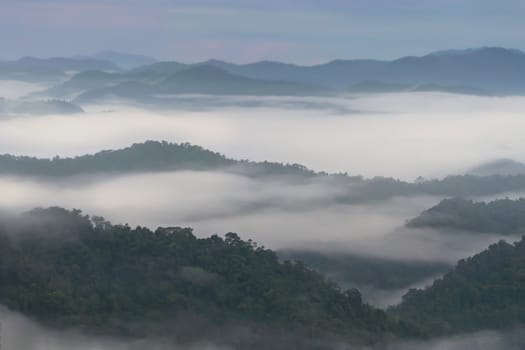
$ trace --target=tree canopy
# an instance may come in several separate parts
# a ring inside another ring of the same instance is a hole
[[[436,335],[474,331],[486,329],[499,329],[525,322],[525,236],[521,241],[512,244],[502,241],[489,247],[486,251],[459,262],[454,270],[446,274],[442,279],[436,280],[432,286],[423,290],[411,290],[403,298],[403,303],[391,310],[391,313],[409,322],[413,322],[423,327],[426,332]]]
[[[242,239],[235,233],[229,233],[223,238],[216,235],[206,238],[197,238],[189,228],[169,227],[152,231],[143,227],[132,228],[126,225],[113,225],[102,218],[84,216],[79,210],[69,211],[59,208],[33,210],[15,219],[7,217],[0,219],[0,303],[54,326],[77,326],[91,331],[145,336],[158,333],[173,335],[182,338],[196,329],[188,326],[194,319],[197,324],[250,324],[295,332],[314,338],[329,335],[352,339],[370,340],[388,334],[400,336],[419,333],[404,323],[391,321],[384,312],[364,304],[357,290],[342,290],[299,262],[280,262],[274,252]],[[185,318],[185,327],[172,326],[178,322]]]
[[[425,211],[420,215],[406,223],[410,227],[427,227],[443,229],[455,229],[487,233],[512,234],[521,234],[525,233],[525,199],[522,198],[517,200],[503,199],[490,202],[477,202],[460,198],[453,198],[443,200],[437,205]]]

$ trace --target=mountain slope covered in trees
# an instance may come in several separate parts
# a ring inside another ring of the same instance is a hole
[[[34,209],[18,217],[1,217],[0,225],[0,303],[55,327],[80,327],[91,332],[139,336],[161,335],[175,337],[178,342],[193,338],[198,334],[204,339],[208,336],[220,337],[219,326],[241,324],[250,328],[254,335],[244,339],[241,333],[237,339],[227,339],[237,345],[257,344],[257,337],[269,330],[300,334],[305,342],[331,337],[356,341],[374,341],[388,334],[403,336],[420,334],[404,323],[391,321],[384,312],[364,304],[357,290],[343,291],[300,263],[280,262],[275,253],[231,233],[222,238],[216,235],[201,239],[194,237],[191,229],[178,227],[160,228],[154,231],[141,227],[131,228],[126,225],[113,225],[102,218],[83,216],[79,210],[69,211],[59,208]]]
[[[351,176],[347,174],[328,174],[324,172],[315,172],[300,164],[286,164],[266,161],[256,162],[245,160],[235,160],[201,147],[185,143],[180,144],[154,141],[147,141],[123,149],[102,151],[91,155],[85,155],[72,158],[60,158],[44,159],[24,156],[0,155],[0,175],[9,175],[48,178],[54,178],[68,176],[96,174],[129,174],[141,172],[164,172],[184,170],[197,171],[222,171],[252,177],[284,176],[293,181],[303,181],[308,178],[327,181],[343,189],[333,198],[337,203],[349,204],[381,200],[399,196],[415,196],[420,195],[468,197],[501,193],[525,189],[525,175],[511,175],[507,176],[497,175],[488,176],[460,175],[450,176],[440,179],[407,182],[391,178],[379,177],[367,179],[360,176]]]
[[[420,215],[407,223],[407,227],[428,227],[440,229],[452,229],[476,232],[506,234],[525,234],[525,199],[522,198],[517,200],[503,199],[490,202],[476,202],[459,198],[444,199],[437,205],[425,211]]]
[[[89,155],[80,156],[72,158],[58,158],[46,159],[22,156],[0,155],[0,174],[39,177],[39,176],[48,177],[83,175],[101,173],[121,173],[126,174],[140,172],[162,172],[182,170],[221,170],[228,169],[233,172],[238,171],[248,175],[284,175],[289,174],[301,176],[313,176],[314,172],[298,164],[286,164],[266,162],[237,161],[226,157],[218,153],[207,150],[201,147],[185,143],[179,144],[164,142],[149,141],[118,150],[108,150]]]
[[[517,325],[525,322],[525,237],[519,242],[512,244],[502,241],[489,247],[486,251],[465,260],[460,261],[454,270],[435,282],[432,286],[424,290],[412,290],[404,296],[402,304],[392,310],[392,313],[405,320],[416,323],[432,334],[444,334],[477,331],[485,329],[500,329]]]

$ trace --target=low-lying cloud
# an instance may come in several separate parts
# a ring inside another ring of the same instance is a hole
[[[86,335],[74,330],[66,331],[51,330],[24,316],[0,307],[0,320],[2,327],[2,333],[1,342],[2,348],[9,350],[137,350],[146,348],[156,350],[232,350],[232,347],[217,345],[203,340],[191,345],[179,345],[168,339],[135,339],[115,338],[100,336]],[[460,350],[467,349],[492,350],[522,350],[525,343],[525,332],[523,328],[518,327],[514,329],[499,331],[490,331],[439,338],[426,341],[399,341],[393,340],[385,344],[364,348],[342,343],[330,347],[327,343],[327,348],[342,350]]]
[[[119,148],[148,139],[178,142],[188,141],[236,158],[255,160],[269,160],[304,164],[316,170],[373,176],[380,175],[412,180],[418,176],[437,177],[463,172],[475,164],[498,158],[511,158],[522,161],[525,150],[521,132],[525,127],[521,112],[525,107],[525,97],[492,97],[470,96],[435,93],[348,96],[328,98],[280,98],[252,97],[263,107],[228,106],[228,97],[223,97],[227,106],[208,110],[195,111],[179,109],[156,111],[120,104],[83,106],[87,112],[82,116],[51,116],[18,118],[0,122],[0,152],[40,156],[73,155],[95,152],[101,149]],[[279,103],[289,103],[297,102],[296,108],[279,107]],[[311,107],[312,103],[329,105],[327,109]],[[334,104],[342,107],[338,113],[334,111]]]
[[[352,191],[339,182],[316,178],[295,182],[287,178],[252,178],[237,174],[218,172],[179,171],[179,172],[141,174],[120,176],[76,177],[57,180],[37,180],[25,178],[7,177],[0,178],[0,207],[10,211],[28,210],[36,206],[62,206],[68,208],[79,208],[92,215],[102,215],[113,222],[147,226],[153,229],[159,226],[192,226],[200,237],[217,233],[237,232],[245,239],[252,239],[272,249],[299,248],[308,250],[349,252],[357,254],[396,259],[453,262],[484,249],[490,244],[504,237],[497,235],[480,235],[458,232],[446,234],[426,229],[408,229],[404,227],[405,222],[438,202],[442,198],[432,197],[400,197],[373,203],[340,204],[337,200],[338,195]]]

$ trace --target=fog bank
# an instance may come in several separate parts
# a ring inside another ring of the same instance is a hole
[[[317,179],[295,182],[281,178],[265,179],[251,178],[240,175],[217,172],[182,171],[166,173],[97,177],[76,177],[54,181],[48,180],[34,180],[11,177],[0,178],[0,208],[10,211],[25,211],[34,207],[62,206],[66,208],[78,208],[91,215],[102,215],[115,223],[128,223],[133,226],[140,225],[154,229],[158,226],[192,226],[200,237],[237,231],[244,239],[252,239],[272,249],[293,248],[346,252],[396,259],[453,262],[484,249],[490,244],[505,237],[498,235],[482,235],[458,232],[447,234],[427,229],[408,229],[404,227],[406,221],[439,202],[439,197],[399,197],[379,202],[348,205],[339,203],[336,199],[341,193],[350,191],[340,183]]]
[[[268,101],[260,108],[230,105],[221,108],[198,110],[178,109],[157,111],[121,104],[83,106],[88,113],[82,116],[52,116],[17,118],[0,122],[0,152],[40,156],[75,155],[128,146],[134,142],[142,142],[147,139],[194,143],[238,159],[269,160],[303,164],[317,170],[340,172],[370,176],[382,175],[412,180],[418,176],[439,177],[452,173],[460,173],[483,161],[501,158],[524,160],[525,148],[522,138],[525,122],[521,114],[525,107],[525,97],[486,97],[430,93],[349,96],[329,98],[295,98],[299,102],[308,101],[332,106],[337,104],[341,109],[306,107],[298,103],[296,108],[287,107],[290,99],[254,97],[255,101]]]
[[[59,331],[47,329],[26,317],[0,307],[0,321],[2,326],[1,337],[1,343],[2,349],[9,350],[137,350],[141,349],[164,350],[233,350],[233,348],[215,345],[202,340],[196,344],[183,346],[175,344],[171,341],[160,339],[152,339],[134,340],[85,335],[73,330],[69,331]],[[408,341],[400,342],[393,340],[387,344],[379,345],[375,347],[363,348],[341,343],[333,347],[334,350],[461,350],[468,349],[491,350],[521,350],[525,344],[525,331],[522,327],[503,331],[490,331],[433,339],[426,341]]]

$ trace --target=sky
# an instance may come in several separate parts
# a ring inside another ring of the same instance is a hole
[[[193,62],[214,58],[242,63],[264,60],[275,60],[304,64],[314,64],[336,59],[364,58],[391,59],[407,55],[422,55],[436,50],[468,48],[483,46],[499,46],[525,49],[522,38],[525,31],[525,1],[520,0],[233,0],[0,0],[0,59],[12,59],[24,56],[67,56],[92,53],[108,49],[153,56],[159,59]]]

